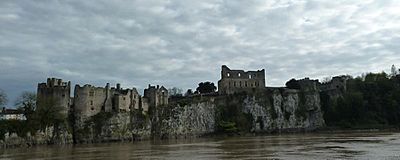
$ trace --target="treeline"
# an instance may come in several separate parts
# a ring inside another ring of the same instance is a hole
[[[324,112],[324,118],[327,125],[332,126],[348,128],[363,128],[400,127],[400,75],[394,74],[389,75],[384,72],[380,73],[371,73],[355,78],[350,77],[347,81],[347,90],[339,96],[333,96],[326,92],[321,92],[321,97],[322,109]]]
[[[27,120],[0,120],[0,140],[3,140],[6,133],[15,133],[21,137],[25,137],[29,133],[34,136],[38,131],[45,131],[47,127],[57,127],[61,125],[68,126],[70,116],[69,118],[64,114],[62,114],[62,109],[60,106],[56,105],[55,100],[49,98],[40,105],[42,106],[36,106],[36,94],[31,92],[23,92],[17,99],[15,102],[15,107],[22,113],[23,113]]]

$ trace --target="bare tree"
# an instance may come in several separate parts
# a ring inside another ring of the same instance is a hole
[[[398,70],[396,69],[395,65],[392,65],[391,72],[391,76],[394,77],[398,74]]]
[[[168,89],[168,91],[169,95],[174,96],[182,96],[182,94],[183,90],[179,88],[175,87]]]
[[[3,107],[8,101],[6,93],[1,89],[0,90],[0,107]]]
[[[19,109],[23,111],[24,114],[27,119],[31,119],[33,114],[36,109],[36,98],[37,98],[35,93],[26,91],[19,96],[15,102],[15,106]]]
[[[322,79],[322,83],[327,83],[331,81],[332,79],[332,77],[330,75],[329,77],[325,77]]]
[[[48,98],[40,104],[38,104],[37,108],[34,113],[34,115],[33,115],[35,119],[39,124],[40,129],[42,129],[42,130],[49,126],[58,125],[64,122],[64,120],[68,117],[62,113],[63,109],[61,106],[57,105],[56,101],[55,100],[51,98]]]

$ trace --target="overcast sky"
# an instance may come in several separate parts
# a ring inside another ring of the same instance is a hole
[[[327,0],[321,1],[303,0],[170,0],[15,0],[0,0],[0,86],[8,95],[11,107],[16,96],[23,91],[36,91],[37,83],[45,81],[47,77],[55,77],[69,80],[74,84],[84,84],[88,83],[98,86],[104,86],[108,81],[113,85],[118,82],[125,88],[136,87],[141,90],[150,83],[164,85],[168,88],[174,86],[185,89],[194,88],[199,82],[208,80],[217,83],[220,76],[221,65],[226,64],[231,68],[249,70],[266,69],[267,86],[282,86],[291,78],[309,77],[314,79],[343,74],[358,75],[364,72],[372,72],[389,71],[392,64],[400,64],[400,3],[396,0]]]

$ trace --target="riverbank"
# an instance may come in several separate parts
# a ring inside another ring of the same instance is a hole
[[[34,135],[37,137],[39,136],[41,140],[39,141],[35,140],[31,136],[23,138],[19,137],[15,134],[11,134],[10,136],[6,136],[6,140],[0,140],[0,148],[6,149],[17,148],[29,148],[33,147],[54,146],[70,146],[88,144],[99,144],[122,143],[130,143],[147,142],[170,141],[186,141],[206,139],[217,139],[245,137],[272,136],[300,135],[309,134],[322,134],[327,135],[342,134],[365,133],[400,133],[400,129],[399,128],[384,126],[372,128],[359,127],[355,128],[327,127],[311,131],[295,129],[297,130],[288,130],[277,132],[273,132],[241,133],[214,133],[206,134],[199,136],[186,136],[178,137],[167,139],[159,139],[149,138],[137,139],[133,138],[130,140],[119,140],[101,141],[95,142],[79,143],[75,144],[71,141],[65,141],[65,143],[53,144],[48,142],[50,141],[45,134]]]

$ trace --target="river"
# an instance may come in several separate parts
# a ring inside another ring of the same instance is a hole
[[[390,159],[396,160],[400,158],[400,133],[390,132],[369,132],[359,133],[324,133],[292,134],[257,136],[229,137],[207,138],[201,138],[188,140],[143,141],[131,143],[122,143],[90,144],[78,145],[54,146],[41,146],[26,148],[2,149],[0,152],[0,159],[105,159],[115,160],[136,159],[235,159],[297,159],[301,160],[306,159]]]

